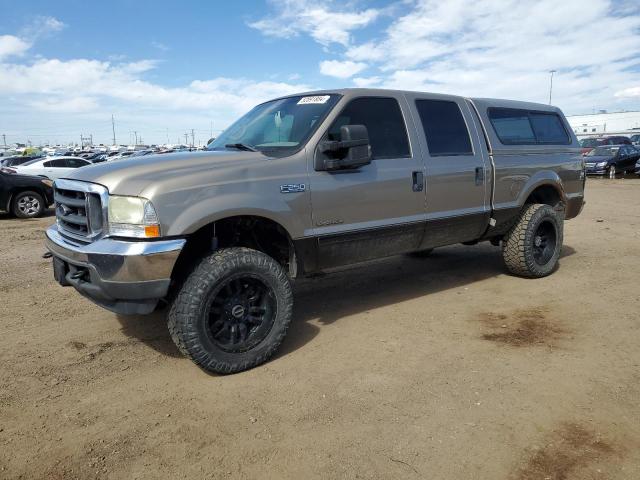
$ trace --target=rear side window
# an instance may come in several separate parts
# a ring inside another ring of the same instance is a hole
[[[489,118],[498,137],[503,144],[510,145],[553,144],[571,144],[569,137],[559,116],[552,112],[538,112],[518,109],[496,108],[490,108],[488,112]]]
[[[459,107],[455,102],[439,100],[416,100],[416,105],[423,127],[430,156],[465,155],[473,154],[471,143],[467,127]]]
[[[49,164],[44,166],[51,167],[65,168],[69,165],[67,165],[67,161],[64,159],[58,159],[48,162]]]
[[[403,117],[398,102],[391,98],[365,97],[352,100],[339,115],[329,129],[328,140],[340,140],[340,128],[344,125],[363,125],[367,127],[373,159],[395,158],[410,157],[409,143]]]
[[[86,165],[90,163],[80,159],[67,159],[67,162],[70,168],[78,168]]]

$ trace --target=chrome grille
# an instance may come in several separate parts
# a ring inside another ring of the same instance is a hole
[[[95,240],[104,234],[106,222],[106,209],[108,194],[107,189],[99,185],[83,182],[60,179],[54,183],[54,198],[57,222],[59,233],[69,240],[86,244]]]

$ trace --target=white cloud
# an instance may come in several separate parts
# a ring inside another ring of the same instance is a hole
[[[276,12],[276,14],[248,24],[251,28],[255,28],[268,36],[282,38],[291,38],[304,33],[309,35],[316,41],[325,46],[335,43],[347,46],[351,40],[351,32],[371,24],[380,14],[380,10],[371,8],[352,12],[344,11],[337,2],[324,2],[324,4],[307,0],[270,0]]]
[[[10,56],[18,56],[24,54],[31,46],[31,44],[15,36],[11,35],[0,35],[0,60]]]
[[[307,84],[220,77],[206,80],[196,80],[179,87],[167,87],[145,79],[145,74],[157,67],[158,62],[151,60],[123,63],[84,59],[61,60],[40,58],[27,64],[0,61],[0,115],[12,118],[9,134],[9,141],[24,140],[25,132],[40,132],[53,142],[56,137],[67,141],[68,137],[53,136],[58,132],[74,131],[72,139],[82,132],[92,131],[98,141],[108,142],[111,137],[110,115],[115,112],[122,141],[127,141],[127,137],[122,138],[123,122],[130,127],[125,128],[145,133],[145,140],[151,142],[166,142],[166,128],[172,129],[171,142],[177,142],[176,131],[180,134],[199,125],[203,127],[200,136],[208,138],[211,120],[215,123],[217,132],[258,103],[276,97],[312,89]],[[11,135],[21,135],[18,139]]]
[[[640,86],[635,86],[637,87],[631,87],[620,91],[615,93],[616,98],[617,97],[640,97]]]
[[[329,61],[322,61],[319,66],[320,68],[320,72],[324,75],[331,76],[342,79],[349,78],[367,68],[367,64],[362,62],[327,60]]]
[[[514,0],[409,0],[395,2],[395,17],[386,28],[359,42],[347,34],[348,41],[339,41],[344,50],[321,62],[322,74],[333,71],[344,74],[340,78],[348,78],[358,74],[347,67],[351,64],[367,64],[371,76],[352,78],[353,85],[421,90],[475,96],[490,96],[542,102],[548,101],[550,70],[555,70],[553,102],[569,112],[591,111],[593,107],[611,109],[640,107],[630,102],[637,98],[640,81],[640,6],[637,1],[587,0],[539,0],[533,3]],[[286,32],[293,28],[295,34],[305,33],[317,40],[313,28],[284,27]],[[383,15],[379,9],[376,17]]]

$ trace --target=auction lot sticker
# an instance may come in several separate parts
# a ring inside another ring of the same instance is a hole
[[[328,95],[323,95],[321,96],[310,96],[301,98],[297,103],[298,105],[309,104],[324,104],[331,97]]]

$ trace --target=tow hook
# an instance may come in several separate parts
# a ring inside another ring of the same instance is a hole
[[[86,274],[87,273],[86,270],[77,270],[77,271],[72,274],[71,274],[70,278],[76,280],[82,279]]]

